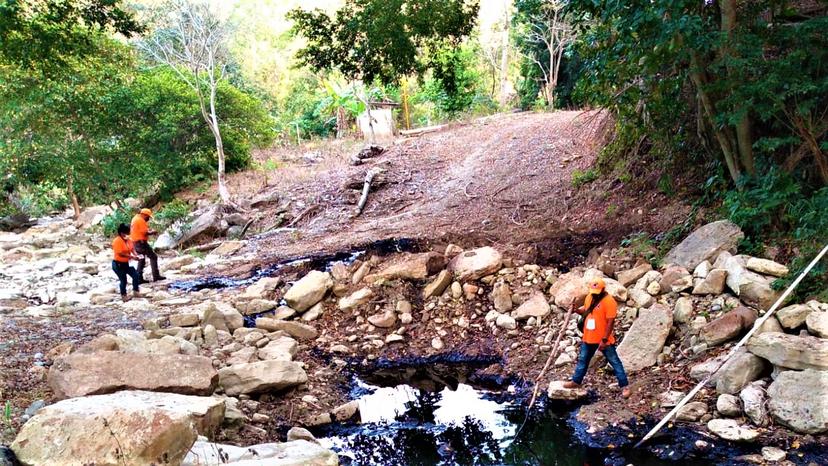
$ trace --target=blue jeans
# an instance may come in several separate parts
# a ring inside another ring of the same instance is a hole
[[[132,278],[132,287],[134,292],[139,291],[139,285],[140,281],[139,276],[135,268],[130,266],[128,262],[120,262],[112,260],[112,268],[118,277],[119,281],[119,291],[122,296],[126,295],[127,277],[128,276]]]
[[[572,380],[577,383],[581,384],[587,372],[590,361],[598,349],[599,344],[590,344],[582,342],[576,367]],[[618,356],[615,345],[607,345],[602,352],[614,371],[620,387],[624,387],[629,384],[622,362]]]

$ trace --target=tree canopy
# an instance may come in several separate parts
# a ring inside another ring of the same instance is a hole
[[[301,63],[318,70],[337,70],[350,78],[371,82],[376,79],[386,84],[395,83],[401,77],[421,70],[430,64],[422,58],[421,49],[435,51],[443,46],[457,47],[462,40],[470,35],[475,25],[480,3],[461,0],[349,0],[333,17],[319,9],[309,11],[297,9],[290,12],[288,18],[295,22],[295,31],[307,39],[307,45],[297,55]]]

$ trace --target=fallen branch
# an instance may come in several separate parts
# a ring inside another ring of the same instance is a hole
[[[308,214],[312,211],[316,209],[319,205],[314,204],[305,209],[286,226],[287,228],[291,228]]]
[[[444,129],[449,126],[446,124],[440,124],[442,125],[437,125],[408,130],[403,130],[399,131],[400,135],[409,137],[413,136],[417,136],[428,133],[439,131]]]
[[[379,170],[373,170],[373,169],[366,172],[362,194],[357,206],[356,216],[361,214],[367,202],[368,195],[370,191],[372,180],[373,182],[374,177],[380,173]]]

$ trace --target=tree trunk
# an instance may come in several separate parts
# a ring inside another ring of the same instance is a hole
[[[737,148],[741,165],[747,173],[751,175],[755,174],[754,158],[752,148],[751,122],[749,114],[746,111],[736,126],[736,148]],[[721,16],[721,29],[725,36],[725,41],[720,50],[720,56],[726,61],[733,53],[731,42],[738,18],[737,11],[737,0],[724,0],[720,2]],[[726,65],[726,71],[729,75],[732,73],[731,65]],[[738,107],[733,110],[738,112],[741,109]]]
[[[79,217],[81,212],[80,209],[80,203],[76,193],[74,189],[73,177],[70,172],[67,177],[67,189],[71,202],[73,210],[73,217],[76,221]]]
[[[805,119],[798,114],[792,119],[798,134],[804,141],[806,146],[814,158],[814,163],[816,167],[823,184],[828,185],[828,158],[822,150],[815,134],[811,125],[806,124]]]
[[[508,99],[508,91],[507,87],[508,81],[508,60],[509,38],[509,6],[510,0],[504,0],[504,26],[502,34],[502,47],[500,69],[500,96],[499,100],[501,106],[506,106]]]
[[[741,178],[741,170],[734,149],[733,139],[721,128],[717,127],[713,118],[715,114],[712,101],[705,89],[706,80],[701,67],[701,60],[697,52],[691,52],[691,64],[690,75],[693,82],[697,89],[698,96],[702,103],[704,111],[707,116],[711,128],[719,144],[725,159],[731,179],[735,182]]]
[[[230,204],[230,194],[226,185],[225,174],[225,155],[216,112],[216,85],[211,83],[210,96],[210,119],[209,123],[215,138],[218,163],[218,174],[217,178],[219,195],[223,204]]]
[[[736,126],[736,135],[741,162],[741,164],[749,175],[755,175],[755,168],[753,151],[752,147],[751,120],[749,115],[745,114]]]

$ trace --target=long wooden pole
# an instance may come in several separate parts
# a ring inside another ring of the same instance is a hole
[[[729,352],[726,357],[718,367],[712,371],[683,398],[666,416],[643,437],[634,447],[637,448],[647,441],[654,435],[688,402],[709,382],[712,377],[752,336],[762,325],[766,321],[772,316],[777,309],[812,269],[828,252],[828,243],[822,250],[785,291],[767,312],[761,318],[756,321],[751,329]]]

